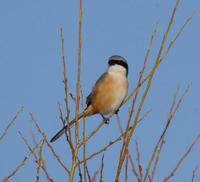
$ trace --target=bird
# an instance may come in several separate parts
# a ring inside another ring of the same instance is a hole
[[[112,55],[108,60],[108,67],[107,71],[102,74],[96,82],[87,98],[86,99],[86,107],[83,111],[83,112],[78,115],[78,121],[79,121],[84,117],[90,116],[95,114],[99,114],[101,115],[103,119],[108,119],[104,116],[113,113],[117,114],[123,102],[127,95],[128,91],[128,64],[125,58],[121,56],[117,55]],[[55,141],[63,135],[67,129],[72,127],[76,121],[76,119],[74,119],[68,124],[67,124],[59,131],[54,135],[50,141],[50,142],[54,142]]]

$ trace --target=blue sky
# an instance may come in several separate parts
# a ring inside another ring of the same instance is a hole
[[[19,130],[31,141],[30,128],[34,128],[28,112],[33,112],[41,127],[49,139],[61,126],[58,120],[59,113],[57,104],[59,100],[64,110],[64,91],[62,81],[62,69],[60,39],[60,28],[63,28],[65,36],[65,49],[67,60],[67,74],[71,92],[75,94],[77,62],[78,32],[78,18],[79,2],[75,0],[60,0],[56,1],[38,0],[0,0],[0,20],[1,24],[0,33],[0,81],[1,85],[0,98],[0,133],[22,105],[25,109],[7,135],[0,144],[1,148],[0,164],[1,162],[0,179],[9,174],[28,152],[18,134]],[[196,135],[200,132],[199,114],[200,110],[199,101],[200,86],[199,81],[199,59],[200,25],[199,21],[200,15],[200,1],[191,1],[181,1],[175,18],[175,22],[169,35],[168,42],[176,33],[184,22],[192,13],[196,12],[193,18],[173,47],[171,51],[156,73],[152,86],[143,109],[143,113],[151,107],[152,111],[142,124],[137,127],[133,140],[138,139],[141,151],[143,171],[145,169],[152,149],[165,124],[173,96],[178,85],[182,90],[192,81],[192,86],[175,117],[167,135],[167,142],[164,147],[155,180],[160,182],[170,171]],[[161,22],[158,31],[149,60],[149,66],[151,66],[156,57],[163,33],[165,29],[175,2],[171,0],[167,1],[150,0],[152,1],[138,0],[120,1],[122,0],[83,1],[83,37],[81,81],[85,98],[98,77],[106,70],[108,57],[114,54],[120,54],[128,60],[129,66],[129,93],[135,87],[138,76],[151,35],[157,21]],[[115,117],[109,126],[104,126],[98,134],[89,142],[87,151],[89,155],[120,134]],[[200,144],[197,144],[172,181],[190,181],[192,174],[192,170],[200,164],[199,156]],[[121,142],[110,148],[105,154],[104,178],[106,182],[114,179]],[[66,176],[46,147],[44,154],[50,174],[55,181],[66,181]],[[35,164],[33,158],[29,158],[26,166],[10,181],[35,181]],[[69,149],[66,145],[64,139],[61,139],[53,145],[58,153],[65,162],[69,161]],[[98,115],[87,119],[87,132],[92,131],[101,119]],[[101,155],[88,163],[91,174],[99,167]],[[131,104],[130,102],[121,109],[119,115],[126,125],[127,113]],[[130,147],[133,157],[136,158],[134,142]],[[74,115],[74,105],[70,102],[72,110],[71,119]],[[197,179],[200,179],[199,170],[197,170]]]

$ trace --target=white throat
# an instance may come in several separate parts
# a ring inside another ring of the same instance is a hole
[[[108,73],[115,74],[119,74],[126,77],[127,71],[123,66],[115,64],[116,65],[112,65],[108,67]]]

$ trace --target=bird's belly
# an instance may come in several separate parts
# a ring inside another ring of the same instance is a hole
[[[127,94],[128,87],[128,83],[126,79],[127,78],[112,78],[115,79],[108,83],[107,86],[102,90],[98,96],[98,103],[96,103],[96,107],[98,110],[97,112],[101,113],[106,115],[117,110],[120,106]]]
[[[116,111],[120,106],[124,99],[127,93],[127,90],[125,89],[119,89],[116,94],[114,99],[113,100],[112,104],[111,102],[111,107],[110,112]]]

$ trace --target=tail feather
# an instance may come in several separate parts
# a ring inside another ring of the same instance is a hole
[[[74,119],[67,125],[66,125],[59,131],[54,135],[50,141],[50,142],[54,142],[55,141],[59,138],[66,132],[68,128],[71,128],[76,121],[76,119]],[[79,113],[78,120],[78,121],[85,115],[85,111],[87,110],[84,110],[80,115]]]

